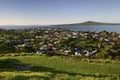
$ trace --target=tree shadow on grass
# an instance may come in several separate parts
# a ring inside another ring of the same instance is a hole
[[[53,70],[53,68],[41,67],[39,67],[35,68],[35,66],[33,70],[31,69],[30,68],[31,68],[29,64],[29,68],[30,69],[25,69],[25,67],[28,67],[28,64],[21,63],[19,60],[15,59],[0,59],[0,72],[12,72],[16,71],[14,72],[18,71],[22,71],[29,70],[33,72],[41,72],[39,71],[46,72],[50,70]],[[41,79],[45,80],[49,80],[49,76],[51,76],[51,74],[41,75],[34,75],[28,76],[30,75],[24,75],[20,74],[20,75],[11,76],[8,78],[7,79],[14,80],[31,80],[29,79],[33,80],[31,79],[35,80],[39,80]],[[6,79],[7,76],[0,75],[0,80],[2,79]]]
[[[20,71],[29,70],[33,72],[43,72],[44,73],[48,72],[52,73],[48,76],[50,77],[42,76],[36,76],[39,78],[48,80],[46,79],[50,78],[48,77],[53,78],[58,74],[67,74],[69,76],[74,76],[79,75],[85,77],[96,77],[100,78],[103,77],[101,78],[108,77],[108,75],[101,75],[103,76],[99,75],[91,74],[86,74],[80,73],[70,72],[59,70],[57,70],[54,68],[42,66],[31,66],[27,64],[21,63],[19,60],[15,59],[3,59],[1,60],[0,61],[0,72],[7,71],[5,72],[9,71],[8,72],[16,71]],[[21,76],[24,78],[31,78],[27,76],[26,76]],[[19,76],[16,76],[15,79],[19,78]],[[33,78],[37,75],[35,75],[31,77],[34,77]]]
[[[7,71],[11,72],[9,71],[15,71],[15,67],[14,69],[15,64],[20,63],[20,61],[16,59],[1,59],[0,62],[0,72]]]

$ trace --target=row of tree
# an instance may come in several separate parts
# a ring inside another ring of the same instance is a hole
[[[32,46],[27,46],[17,47],[12,44],[13,43],[9,43],[3,42],[5,43],[0,44],[0,54],[13,53],[19,53],[23,52],[28,53],[35,52],[35,51]]]

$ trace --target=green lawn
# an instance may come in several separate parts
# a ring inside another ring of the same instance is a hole
[[[0,80],[120,80],[120,63],[116,61],[115,63],[115,61],[111,63],[98,63],[91,61],[93,60],[88,61],[78,60],[71,60],[57,57],[53,56],[54,57],[44,56],[18,56],[14,57],[10,56],[8,57],[0,57]],[[14,64],[14,63],[25,64],[29,64],[31,66],[30,70],[17,70],[13,68]]]

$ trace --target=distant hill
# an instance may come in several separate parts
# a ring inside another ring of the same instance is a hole
[[[67,24],[60,24],[55,26],[71,26],[76,25],[74,26],[85,25],[120,25],[119,23],[107,23],[99,22],[91,21],[88,21],[80,23]]]

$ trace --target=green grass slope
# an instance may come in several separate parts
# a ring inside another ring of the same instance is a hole
[[[42,56],[19,56],[15,57],[0,57],[0,80],[120,80],[120,64],[108,63],[110,64],[104,63],[105,64],[97,63],[93,63],[87,62],[80,60],[66,60],[66,59],[53,56],[54,57]],[[17,63],[18,64],[28,64],[32,67],[28,70],[16,70],[13,65]]]

